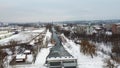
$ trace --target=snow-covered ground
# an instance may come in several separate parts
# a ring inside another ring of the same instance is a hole
[[[7,43],[11,40],[19,41],[23,43],[26,42],[30,41],[30,39],[31,39],[37,35],[45,30],[45,28],[43,28],[38,30],[28,31],[20,32],[20,33],[9,37],[4,39],[0,40],[0,44],[2,45],[9,44]]]
[[[41,67],[39,68],[44,68],[46,66],[44,65],[46,61],[46,57],[47,57],[50,51],[50,47],[48,48],[42,48],[38,54],[36,58],[35,65],[39,65]],[[51,37],[52,33],[48,30],[47,31],[43,41],[43,45],[47,45],[45,44],[48,40],[48,45],[46,46],[53,46],[53,44],[51,44],[49,40],[51,39]]]
[[[7,66],[7,68],[46,68],[45,64],[46,60],[46,58],[48,55],[50,51],[50,49],[53,45],[54,47],[54,45],[50,43],[50,41],[48,42],[48,46],[51,46],[47,48],[41,48],[36,57],[35,63],[29,64],[15,65],[11,66]],[[51,37],[52,33],[48,30],[47,31],[44,38],[44,42],[48,41],[46,39],[50,40],[51,39]],[[33,61],[29,59],[33,56],[31,54],[30,56],[29,54],[28,61]],[[37,31],[32,31],[34,32],[38,31],[36,30]],[[27,31],[27,32],[31,33],[28,31]],[[32,32],[32,34],[33,34],[33,33]],[[21,33],[21,35],[22,35],[22,34]],[[18,36],[17,35],[17,37],[18,37]],[[33,41],[32,40],[32,42],[33,42]],[[9,60],[10,60],[10,59],[9,58]]]
[[[80,45],[76,44],[71,40],[70,40],[67,38],[62,34],[62,35],[65,39],[67,42],[66,43],[62,43],[64,48],[72,55],[77,58],[78,66],[78,68],[103,68],[104,64],[104,61],[102,61],[106,58],[108,58],[110,57],[106,55],[99,51],[97,51],[97,56],[94,56],[92,59],[91,56],[87,56],[80,52]],[[109,47],[107,50],[110,51]],[[104,48],[103,46],[102,48]]]
[[[42,48],[38,54],[36,58],[35,65],[38,66],[38,64],[40,68],[46,67],[44,65],[46,61],[46,57],[47,57],[50,51],[50,49],[48,48]]]
[[[46,42],[49,42],[51,38],[52,34],[48,29],[47,31],[43,41],[43,45],[46,45]]]
[[[15,33],[13,32],[8,32],[10,33],[6,33],[0,34],[0,40],[11,36]]]
[[[38,33],[43,32],[41,31],[45,30],[45,28],[41,28],[34,30],[29,30],[25,32],[33,32],[36,33],[34,32]]]
[[[95,45],[96,45],[98,50],[102,50],[108,54],[111,53],[112,45],[112,44],[99,43],[95,43]]]
[[[64,48],[72,55],[76,58],[77,58],[78,66],[78,68],[103,68],[104,64],[105,66],[104,59],[109,58],[111,58],[107,55],[102,53],[101,50],[103,50],[108,53],[111,53],[111,47],[105,46],[105,44],[101,43],[96,43],[97,49],[97,56],[94,56],[92,59],[91,56],[85,55],[84,54],[80,52],[80,45],[75,43],[73,42],[75,41],[70,40],[67,38],[62,34],[61,36],[64,37],[65,41],[66,39],[66,42],[62,42]],[[46,68],[45,64],[46,60],[46,58],[48,55],[50,51],[50,49],[53,45],[54,47],[54,45],[50,43],[50,41],[52,34],[48,29],[47,31],[44,38],[43,39],[43,45],[46,45],[46,41],[48,44],[48,48],[41,48],[41,49],[38,53],[36,57],[35,63],[30,64],[18,65],[11,66],[8,68]],[[26,42],[33,37],[39,34],[39,33],[44,31],[46,29],[42,29],[40,30],[28,31],[22,32],[18,34],[12,36],[8,38],[1,40],[0,39],[0,44],[4,44],[8,42],[8,41],[12,39],[15,40],[19,41]],[[34,42],[35,41],[30,42],[33,44]],[[31,57],[33,56],[29,56],[29,60]],[[10,59],[12,57],[9,57],[9,61]]]
[[[47,68],[45,66],[46,58],[48,55],[50,51],[50,47],[46,48],[42,48],[39,52],[36,58],[36,60],[34,64],[36,67],[37,68]],[[52,34],[48,29],[43,40],[43,45],[45,45],[46,41],[51,39],[51,36]],[[46,46],[52,46],[54,45],[49,42],[51,41],[48,41],[48,45]]]
[[[10,32],[8,33],[0,34],[0,37],[10,35],[14,33],[15,32]]]

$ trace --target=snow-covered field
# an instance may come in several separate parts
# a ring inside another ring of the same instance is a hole
[[[0,40],[0,45],[5,45],[6,44],[11,40],[20,41],[22,43],[30,41],[30,39],[31,39],[37,35],[45,30],[45,28],[42,28],[38,30],[28,31],[20,32],[20,33],[9,37],[4,39]]]
[[[2,36],[5,36],[13,34],[15,32],[10,32],[8,33],[0,34],[0,38]]]
[[[10,33],[6,33],[0,34],[0,40],[11,36],[15,33],[13,32],[8,32]]]
[[[46,67],[44,65],[46,61],[46,57],[47,57],[50,51],[50,49],[48,48],[42,48],[38,54],[36,58],[35,65],[38,66],[38,64],[40,68]]]

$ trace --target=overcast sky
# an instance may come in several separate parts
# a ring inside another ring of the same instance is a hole
[[[63,21],[80,20],[87,20],[104,19],[120,19],[120,0],[0,0],[0,21],[5,22],[37,22],[39,21],[44,22],[59,21]]]

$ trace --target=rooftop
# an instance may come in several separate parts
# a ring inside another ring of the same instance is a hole
[[[55,30],[53,30],[53,39],[54,39],[56,43],[55,46],[52,47],[49,54],[47,58],[58,57],[62,58],[63,57],[74,57],[66,51],[61,43],[61,42],[58,36],[55,32]]]

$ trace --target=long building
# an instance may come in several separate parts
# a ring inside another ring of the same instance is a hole
[[[49,54],[46,59],[46,63],[48,67],[49,68],[77,68],[77,59],[75,58],[64,49],[63,45],[62,45],[60,40],[54,30],[53,28],[53,39],[54,39],[56,43],[54,47],[52,47]]]

